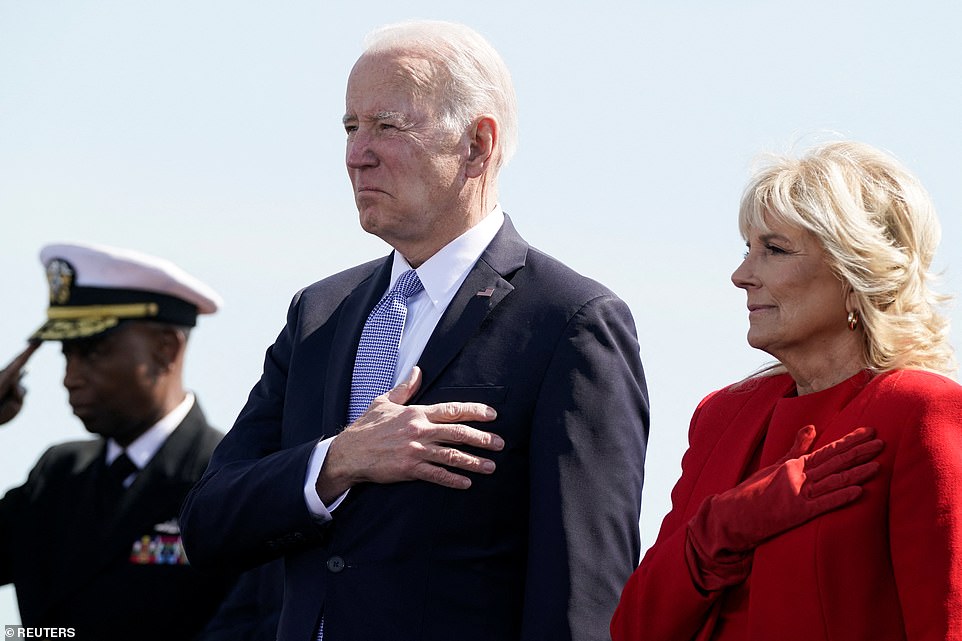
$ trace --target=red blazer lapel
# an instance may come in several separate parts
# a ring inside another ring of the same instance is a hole
[[[699,410],[693,418],[691,429],[700,431],[697,441],[699,449],[686,455],[700,458],[705,462],[699,466],[696,458],[693,463],[694,469],[701,468],[701,473],[690,491],[696,500],[688,503],[684,519],[690,519],[701,503],[701,498],[727,490],[738,484],[746,475],[747,467],[766,432],[776,402],[795,385],[789,376],[783,375],[753,379],[734,389],[728,387],[724,392],[726,402],[712,404],[703,411]]]

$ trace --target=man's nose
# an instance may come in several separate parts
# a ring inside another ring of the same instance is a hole
[[[355,132],[347,142],[346,155],[346,163],[349,168],[359,168],[376,164],[377,158],[372,148],[370,136],[362,132]]]
[[[65,354],[65,371],[63,383],[68,390],[82,385],[85,379],[84,367],[80,359],[75,356]]]

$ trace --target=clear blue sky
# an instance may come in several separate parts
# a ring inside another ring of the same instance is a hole
[[[343,97],[345,81],[367,31],[383,23],[415,17],[465,21],[490,39],[511,67],[521,105],[521,142],[518,155],[502,173],[501,204],[530,242],[616,290],[634,311],[652,395],[652,426],[642,523],[644,546],[651,545],[678,475],[690,414],[701,396],[763,365],[768,357],[747,347],[745,298],[728,280],[744,249],[735,224],[736,205],[755,155],[841,135],[892,151],[922,178],[942,215],[944,241],[936,264],[945,271],[944,290],[957,295],[962,291],[962,85],[960,81],[962,5],[951,2],[732,1],[458,2],[435,0],[357,3],[214,1],[0,1],[0,360],[7,362],[44,317],[46,290],[37,254],[48,241],[82,240],[126,246],[168,257],[216,288],[228,302],[221,314],[203,320],[192,338],[186,379],[212,421],[227,430],[260,371],[263,352],[283,325],[287,305],[295,290],[339,269],[387,253],[386,245],[360,231],[343,162]],[[86,435],[66,404],[58,345],[48,345],[30,363],[28,405],[16,421],[0,429],[0,488],[19,484],[47,445]],[[0,625],[18,621],[11,590],[0,591]]]

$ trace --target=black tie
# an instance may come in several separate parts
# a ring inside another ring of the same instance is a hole
[[[122,452],[108,467],[108,472],[110,481],[117,484],[123,489],[123,483],[126,478],[132,474],[138,471],[137,467],[128,456],[126,452]]]
[[[102,489],[104,504],[111,512],[120,499],[125,489],[124,480],[139,469],[131,460],[124,451],[113,462],[106,466],[105,473],[105,482]]]

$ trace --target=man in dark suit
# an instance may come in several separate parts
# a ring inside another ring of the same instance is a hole
[[[281,641],[459,640],[604,640],[622,586],[639,559],[638,523],[648,422],[647,395],[633,321],[625,304],[603,286],[583,277],[525,243],[498,205],[497,173],[515,148],[517,115],[509,74],[497,53],[475,31],[447,23],[419,22],[391,26],[375,33],[349,76],[346,101],[347,163],[363,228],[391,244],[394,253],[312,284],[294,297],[285,327],[267,353],[263,375],[182,511],[185,546],[197,565],[239,567],[283,556],[286,568],[284,605],[277,635]]]
[[[194,639],[213,614],[233,578],[227,574],[203,575],[188,564],[181,543],[178,513],[186,492],[200,477],[221,434],[208,425],[192,393],[183,388],[182,375],[187,338],[198,314],[215,312],[220,298],[208,287],[166,261],[135,252],[101,246],[64,244],[45,247],[40,254],[51,286],[48,320],[32,337],[30,346],[0,373],[0,423],[10,421],[19,410],[25,393],[18,381],[23,367],[42,341],[61,341],[66,363],[64,381],[74,413],[97,439],[59,444],[46,451],[22,485],[8,491],[0,502],[0,581],[14,584],[24,626],[72,629],[74,638],[87,641]]]

